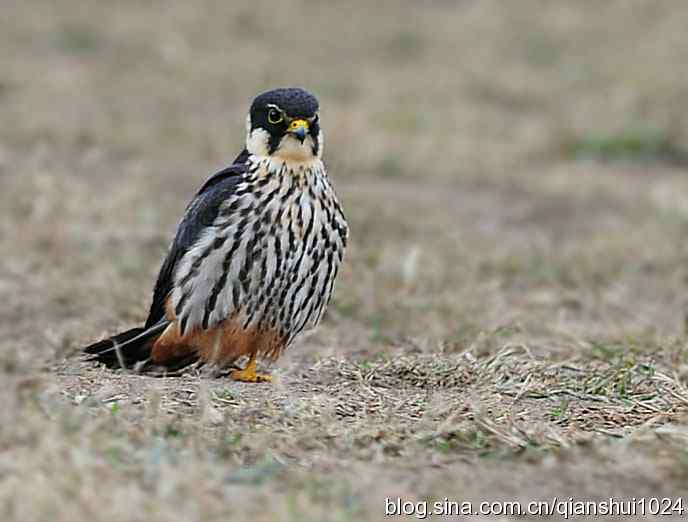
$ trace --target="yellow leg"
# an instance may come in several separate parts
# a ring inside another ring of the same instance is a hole
[[[255,352],[251,355],[246,367],[242,370],[235,370],[231,372],[230,377],[236,381],[257,383],[255,382],[271,382],[273,378],[269,375],[258,374],[256,371],[256,354]]]

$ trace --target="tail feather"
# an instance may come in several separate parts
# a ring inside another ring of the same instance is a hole
[[[110,367],[123,367],[128,368],[141,361],[147,360],[150,356],[152,344],[161,334],[170,322],[164,320],[147,329],[140,327],[131,329],[85,347],[82,351],[93,356],[91,360],[99,361]]]

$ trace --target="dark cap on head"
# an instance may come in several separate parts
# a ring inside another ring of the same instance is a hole
[[[282,110],[290,117],[295,118],[309,118],[315,115],[318,110],[319,106],[318,100],[312,94],[305,90],[300,88],[279,88],[262,93],[255,98],[251,106],[251,113],[262,110],[270,104],[278,106]]]

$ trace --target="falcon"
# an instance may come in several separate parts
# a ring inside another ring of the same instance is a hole
[[[301,88],[281,88],[260,94],[253,100],[246,121],[247,136],[245,147],[231,165],[209,177],[188,205],[176,231],[176,235],[159,272],[146,325],[125,331],[84,348],[84,352],[108,366],[143,369],[148,367],[179,368],[195,362],[226,368],[235,367],[228,375],[235,380],[249,382],[271,381],[271,376],[257,373],[256,362],[259,357],[275,361],[303,332],[318,326],[330,299],[347,243],[348,225],[323,163],[323,135],[320,125],[318,100]],[[240,358],[248,359],[243,369],[236,369]]]

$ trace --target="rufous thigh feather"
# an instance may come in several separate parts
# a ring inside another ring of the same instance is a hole
[[[277,331],[254,328],[245,329],[237,318],[229,318],[212,329],[206,330],[196,329],[181,336],[178,323],[168,305],[168,318],[173,321],[156,341],[152,349],[151,357],[154,362],[164,364],[165,362],[192,355],[197,355],[200,360],[221,365],[229,365],[241,357],[247,355],[255,354],[274,360],[278,358],[284,348],[284,339]]]
[[[215,328],[207,330],[198,329],[180,337],[177,322],[171,323],[155,343],[152,350],[152,358],[154,362],[160,363],[195,354],[203,361],[210,362],[220,365],[228,365],[243,356],[255,353],[265,358],[277,359],[284,348],[284,343],[279,333],[270,330],[244,329],[237,320],[228,319]]]

